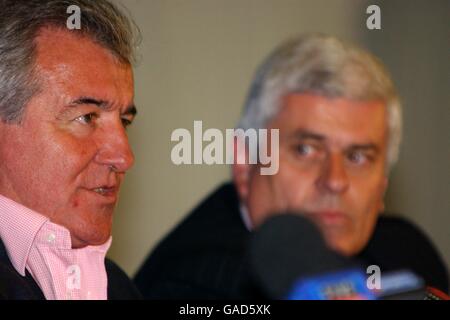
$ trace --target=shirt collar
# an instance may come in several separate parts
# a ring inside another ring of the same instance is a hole
[[[69,230],[62,226],[52,223],[49,218],[42,215],[10,199],[0,195],[0,237],[4,244],[10,260],[17,272],[23,276],[25,276],[26,267],[31,248],[37,244],[41,245],[46,242],[51,242],[48,236],[54,233],[55,237],[55,245],[61,249],[71,250],[71,239]],[[97,246],[88,246],[84,248],[75,250],[90,250],[103,252],[106,254],[112,242],[111,236],[104,244]]]
[[[29,253],[35,238],[37,234],[42,227],[49,219],[18,203],[1,195],[0,196],[0,236],[5,245],[9,257],[15,269],[23,276],[25,276],[25,268]]]
[[[243,204],[241,203],[239,207],[241,218],[248,231],[252,232],[251,231],[253,230],[253,226],[250,217],[247,207]]]

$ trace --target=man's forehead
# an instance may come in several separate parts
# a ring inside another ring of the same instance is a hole
[[[359,140],[362,142],[366,140],[380,141],[384,139],[387,130],[386,111],[385,103],[381,101],[357,101],[344,98],[330,98],[318,95],[310,94],[291,94],[286,96],[279,114],[272,123],[273,126],[279,126],[281,134],[286,133],[300,137],[299,132],[309,132],[325,138],[339,138],[344,141]]]
[[[42,64],[46,64],[56,59],[59,60],[70,60],[71,58],[83,56],[83,53],[95,50],[100,47],[93,40],[74,31],[48,26],[50,27],[44,27],[40,29],[35,39],[36,46],[39,62]],[[90,61],[86,60],[87,64]]]
[[[364,112],[368,110],[379,112],[384,112],[385,104],[382,100],[359,100],[343,97],[329,97],[318,94],[310,93],[292,93],[286,95],[283,100],[283,106],[290,106],[312,108],[325,108],[329,107],[335,109],[340,107],[339,113],[343,112],[344,107],[353,113]]]
[[[60,94],[65,94],[65,100],[72,100],[78,97],[93,97],[113,103],[124,105],[128,105],[132,103],[134,91],[133,84],[133,78],[131,66],[120,62],[107,50],[88,38],[75,34],[71,31],[54,28],[43,28],[36,39],[37,51],[36,66],[44,87],[56,91]]]
[[[108,49],[103,47],[90,38],[74,31],[51,27],[47,27],[41,29],[36,38],[37,60],[38,67],[48,70],[52,70],[56,69],[60,71],[65,68],[68,69],[72,65],[76,65],[76,69],[82,71],[91,71],[86,74],[91,74],[97,70],[103,70],[103,73],[113,70],[123,76],[123,73],[128,73],[130,77],[132,74],[130,65],[119,61]]]

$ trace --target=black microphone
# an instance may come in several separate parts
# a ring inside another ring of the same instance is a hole
[[[319,231],[315,225],[305,218],[298,214],[282,213],[267,220],[253,235],[250,242],[249,256],[250,266],[256,281],[268,297],[272,299],[287,299],[297,280],[309,278],[319,275],[348,270],[362,269],[359,263],[342,256],[328,248]]]
[[[388,298],[405,299],[423,299],[425,295],[425,290],[422,279],[408,271],[402,271],[384,274],[381,278],[382,288],[378,290],[370,290],[367,284],[367,275],[364,271],[363,262],[356,259],[345,257],[330,249],[325,242],[319,230],[311,221],[299,214],[282,213],[268,219],[259,229],[254,232],[250,241],[248,256],[251,272],[257,285],[269,299],[286,299],[297,300],[301,299],[330,300],[355,299],[368,300]]]

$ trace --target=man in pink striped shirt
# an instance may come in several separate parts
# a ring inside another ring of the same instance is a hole
[[[127,170],[132,166],[134,159],[128,140],[126,129],[132,122],[135,116],[133,75],[132,71],[134,30],[128,18],[106,0],[98,1],[81,0],[65,1],[61,0],[29,1],[1,0],[0,21],[0,298],[13,299],[118,299],[136,298],[140,296],[126,275],[105,256],[111,242],[112,217],[118,198],[119,189]],[[81,25],[69,28],[71,16],[68,12],[81,12]]]

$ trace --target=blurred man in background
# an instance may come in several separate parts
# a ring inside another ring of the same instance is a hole
[[[397,160],[401,137],[401,105],[391,78],[379,60],[366,51],[332,37],[323,35],[306,35],[288,42],[276,49],[261,66],[256,74],[238,127],[244,129],[279,129],[279,171],[274,175],[260,175],[261,164],[233,164],[233,183],[222,186],[200,205],[158,245],[137,274],[136,283],[147,298],[189,298],[222,299],[254,298],[260,296],[245,265],[245,250],[250,233],[277,212],[299,212],[316,224],[329,247],[346,256],[360,258],[369,264],[376,264],[384,271],[403,268],[411,269],[423,277],[428,284],[447,291],[448,287],[447,272],[438,254],[427,238],[416,228],[400,218],[378,217],[384,210],[384,195],[388,185],[389,172]]]

